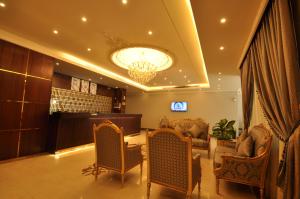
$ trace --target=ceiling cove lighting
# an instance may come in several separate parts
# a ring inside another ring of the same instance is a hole
[[[116,51],[111,55],[112,62],[118,66],[128,70],[129,76],[134,80],[142,84],[144,84],[152,80],[156,76],[157,72],[165,70],[172,66],[173,62],[172,57],[167,53],[161,50],[156,49],[147,47],[130,47],[126,48],[123,48]]]

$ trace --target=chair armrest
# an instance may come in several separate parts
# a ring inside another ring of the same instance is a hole
[[[258,184],[260,183],[262,178],[266,171],[266,166],[267,161],[266,160],[267,156],[259,156],[251,158],[251,157],[228,156],[227,156],[221,156],[223,161],[221,167],[214,169],[214,172],[217,178],[219,178],[234,179],[235,181],[252,182],[252,184]]]
[[[128,145],[125,150],[125,170],[129,169],[133,167],[138,164],[139,164],[143,161],[143,157],[141,151],[141,145],[131,144],[133,145]]]

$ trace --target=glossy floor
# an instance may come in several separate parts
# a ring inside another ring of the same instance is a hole
[[[146,164],[144,164],[142,183],[140,185],[139,174],[139,168],[138,166],[126,174],[125,179],[125,186],[121,188],[120,176],[112,172],[102,173],[96,182],[92,176],[85,176],[81,174],[81,170],[91,165],[94,161],[94,149],[90,147],[83,150],[71,153],[63,154],[56,156],[46,154],[20,160],[5,162],[0,163],[0,198],[3,199],[120,199],[142,199],[146,198],[146,175],[147,171]],[[206,199],[220,198],[237,199],[256,198],[249,187],[245,186],[221,181],[220,188],[221,195],[215,195],[215,181],[212,166],[212,160],[208,160],[206,151],[201,151],[202,176],[201,193],[201,198]],[[152,184],[150,199],[185,199],[184,195],[157,185]],[[126,139],[131,143],[144,143],[144,135]],[[197,189],[196,187],[191,198],[197,198]]]

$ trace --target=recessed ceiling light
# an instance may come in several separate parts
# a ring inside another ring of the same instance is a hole
[[[224,50],[224,46],[220,46],[219,48],[221,51]]]
[[[182,69],[177,70],[180,72],[182,72]]]
[[[220,21],[221,24],[225,24],[227,20],[225,19],[227,18],[221,18]]]
[[[100,81],[101,80],[104,78],[100,77]]]
[[[218,81],[221,81],[221,78],[218,78]]]
[[[223,73],[219,72],[218,71],[218,75],[221,75]]]
[[[148,35],[152,35],[153,33],[150,29],[148,32]]]
[[[164,77],[164,80],[167,80],[167,77]]]
[[[81,16],[81,21],[83,22],[87,22],[87,18],[83,16],[82,18]]]
[[[2,8],[6,7],[6,4],[2,2],[0,2],[0,7],[4,7]]]
[[[58,62],[56,62],[56,65],[59,66],[61,64]]]
[[[118,88],[118,86],[114,87],[117,88]]]
[[[122,0],[122,4],[126,5],[128,2],[127,0]]]
[[[126,85],[126,89],[127,88],[130,86]]]
[[[187,77],[187,75],[184,75],[185,80]]]
[[[92,48],[87,48],[87,52],[88,50],[90,53],[91,49]]]
[[[91,81],[91,78],[87,79],[90,81]]]
[[[55,34],[58,34],[58,30],[53,30],[54,35]]]

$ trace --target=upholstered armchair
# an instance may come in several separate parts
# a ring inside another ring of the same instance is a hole
[[[141,152],[141,145],[126,145],[124,141],[124,134],[123,129],[118,128],[116,125],[109,121],[105,121],[97,126],[94,123],[93,128],[95,147],[96,156],[95,165],[96,169],[95,174],[95,180],[100,173],[102,169],[112,170],[121,174],[122,180],[122,187],[124,184],[124,174],[135,166],[140,165],[140,178],[142,178],[143,158]]]
[[[216,190],[219,195],[219,180],[221,179],[232,182],[239,183],[256,187],[260,188],[260,198],[262,199],[264,196],[264,191],[266,174],[270,153],[272,141],[272,137],[267,129],[262,125],[257,125],[249,131],[247,136],[250,136],[253,141],[252,152],[254,154],[249,157],[241,156],[238,153],[235,148],[226,147],[222,146],[217,146],[214,159],[214,171],[216,178]]]
[[[171,128],[182,133],[186,136],[191,136],[192,140],[192,147],[196,149],[207,150],[208,152],[208,158],[210,158],[210,143],[209,128],[209,124],[207,123],[202,119],[201,118],[191,119],[186,118],[186,119],[169,120],[169,119],[165,117],[161,119],[159,126],[161,128]]]
[[[147,198],[151,197],[150,196],[151,183],[155,183],[172,189],[186,194],[186,198],[190,198],[193,190],[198,182],[198,197],[200,193],[201,174],[200,155],[193,157],[192,152],[192,142],[191,137],[185,137],[181,133],[169,128],[163,128],[147,134],[148,171],[147,180]]]

